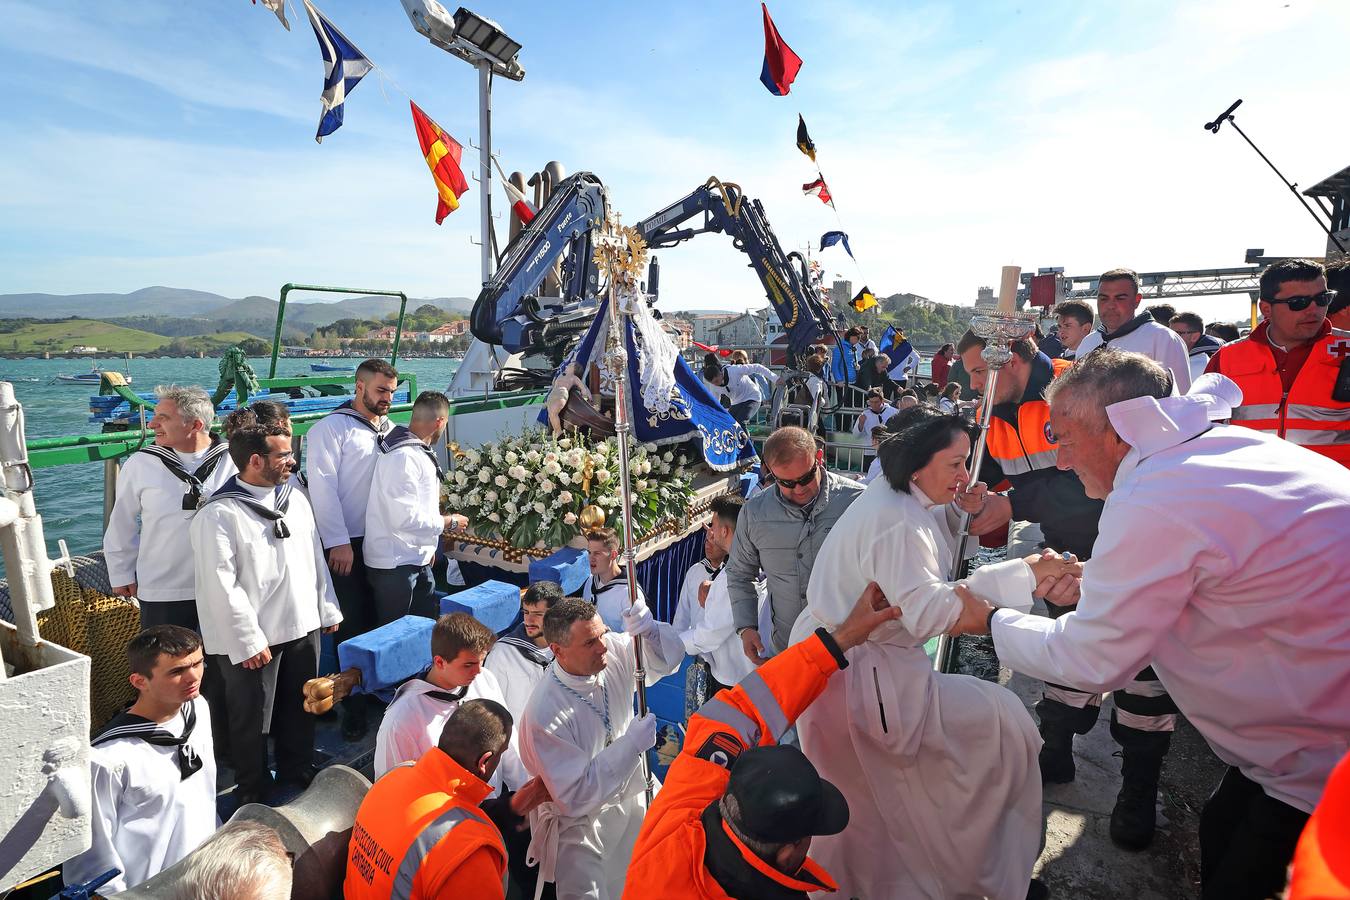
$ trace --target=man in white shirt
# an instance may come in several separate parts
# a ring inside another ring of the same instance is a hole
[[[1183,312],[1173,315],[1167,325],[1182,338],[1187,347],[1192,383],[1203,374],[1212,356],[1223,346],[1221,342],[1205,333],[1203,320],[1198,314],[1191,312]]]
[[[214,655],[224,675],[225,695],[240,802],[262,802],[271,785],[267,749],[268,734],[274,739],[278,779],[306,786],[313,777],[314,717],[303,712],[303,684],[317,675],[319,632],[334,633],[342,620],[325,563],[313,514],[303,492],[293,490],[289,479],[295,461],[288,430],[278,425],[239,429],[230,437],[230,455],[241,472],[218,489],[194,518],[190,530],[198,611],[206,653]]]
[[[1050,425],[1058,440],[1058,464],[1079,474],[1088,495],[1106,500],[1092,557],[1084,569],[1077,609],[1055,620],[1000,610],[969,594],[955,633],[991,633],[1001,663],[1028,675],[1089,690],[1114,690],[1149,662],[1172,699],[1230,768],[1200,817],[1201,883],[1203,900],[1252,900],[1280,895],[1298,835],[1350,740],[1350,620],[1344,611],[1350,561],[1344,550],[1346,510],[1350,508],[1350,473],[1332,460],[1266,433],[1220,423],[1242,399],[1238,387],[1223,376],[1205,375],[1187,397],[1172,396],[1165,370],[1139,354],[1105,351],[1084,359],[1050,387]],[[1063,605],[1079,590],[1070,582],[1038,585],[1036,593]]]
[[[1103,273],[1098,280],[1097,308],[1102,328],[1090,333],[1077,347],[1074,357],[1080,359],[1095,349],[1105,345],[1117,349],[1141,353],[1157,362],[1171,372],[1178,393],[1183,394],[1189,389],[1191,380],[1188,350],[1184,341],[1166,325],[1159,324],[1148,311],[1138,311],[1142,300],[1138,275],[1132,269],[1118,268]]]
[[[710,584],[725,563],[728,552],[718,546],[712,538],[713,520],[704,527],[705,557],[689,567],[682,581],[672,622],[673,628],[682,633],[692,627],[701,620],[707,589],[700,589],[706,584]]]
[[[755,415],[764,398],[755,376],[767,379],[772,385],[782,381],[773,371],[762,365],[753,363],[733,364],[726,365],[704,366],[703,378],[713,387],[714,393],[724,393],[730,396],[728,411],[737,422],[744,425]]]
[[[169,385],[156,388],[158,401],[149,425],[155,436],[155,443],[129,455],[118,475],[115,501],[104,536],[104,551],[113,594],[139,599],[142,628],[172,623],[196,630],[198,626],[192,569],[182,564],[190,554],[187,525],[206,499],[237,471],[224,441],[210,435],[215,415],[209,396],[199,388]]]
[[[432,665],[426,672],[403,683],[396,691],[377,732],[373,769],[376,779],[403,762],[415,761],[436,745],[445,723],[464,700],[478,698],[488,699],[506,705],[494,674],[483,670],[483,662],[496,640],[493,633],[469,614],[461,612],[440,616],[433,630],[431,640]],[[529,779],[520,765],[513,734],[512,742],[492,783],[494,789],[500,789],[504,777],[508,789],[518,789]]]
[[[755,668],[744,652],[741,641],[736,632],[724,569],[719,569],[706,592],[700,615],[680,635],[687,653],[698,656],[709,665],[711,681],[707,690],[708,697],[735,685]],[[725,494],[714,498],[710,505],[712,518],[707,539],[714,553],[725,560],[734,539],[737,520],[744,502],[739,496]],[[763,606],[763,587],[757,582],[755,587],[761,594],[761,610]]]
[[[628,579],[635,574],[627,571],[619,564],[620,540],[616,531],[611,528],[600,528],[587,532],[588,562],[592,574],[583,584],[581,598],[594,605],[607,628],[617,631],[623,628],[622,611],[629,606],[629,594]],[[645,603],[645,597],[639,584],[636,595],[639,600]]]
[[[425,391],[416,398],[408,427],[394,426],[377,440],[380,451],[374,469],[366,511],[363,554],[374,601],[374,624],[378,627],[410,613],[433,618],[439,615],[433,600],[434,582],[431,565],[442,534],[467,524],[462,516],[439,512],[443,473],[432,447],[441,438],[448,418],[449,402],[442,392]]]
[[[215,832],[218,822],[215,803],[216,777],[210,718],[199,692],[204,666],[201,639],[194,631],[168,623],[143,630],[127,646],[131,682],[139,694],[133,706],[110,721],[93,741],[90,757],[92,775],[91,848],[63,864],[63,877],[68,886],[89,881],[114,868],[120,873],[98,891],[108,896],[138,885],[181,860]]]
[[[392,428],[387,416],[397,384],[397,372],[387,361],[369,358],[356,369],[354,398],[320,420],[306,433],[308,492],[344,621],[336,639],[339,643],[370,630],[375,625],[373,601],[367,577],[363,550],[367,505],[376,460],[379,454],[378,439]],[[342,704],[344,739],[359,740],[367,732],[367,696],[358,694]]]
[[[540,861],[540,880],[555,882],[558,900],[619,900],[631,854],[646,808],[643,754],[655,745],[656,723],[653,713],[641,719],[634,718],[635,673],[634,641],[642,638],[647,685],[676,669],[685,655],[679,636],[670,625],[656,621],[642,601],[623,611],[624,634],[609,632],[591,603],[567,597],[546,613],[544,629],[556,659],[530,699],[521,725],[520,752],[527,769],[541,776],[554,802],[544,804],[532,819],[534,838],[530,854]]]
[[[511,631],[500,637],[484,663],[484,668],[495,677],[505,699],[504,704],[514,717],[519,721],[535,687],[544,677],[553,655],[543,632],[543,621],[547,611],[563,598],[562,588],[557,582],[540,581],[533,584],[523,592],[521,600],[522,621]]]

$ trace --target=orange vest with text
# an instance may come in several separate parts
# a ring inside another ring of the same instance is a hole
[[[491,793],[491,787],[434,746],[414,764],[394,768],[372,786],[358,810],[349,845],[347,872],[343,895],[346,900],[423,900],[452,896],[488,900],[505,897],[506,852],[500,832],[478,805]]]
[[[1350,401],[1333,400],[1332,396],[1343,359],[1350,357],[1350,334],[1332,329],[1328,321],[1314,343],[1307,359],[1295,378],[1288,395],[1284,395],[1282,382],[1271,350],[1263,340],[1252,339],[1264,333],[1264,322],[1253,335],[1222,347],[1216,354],[1212,368],[1236,382],[1243,391],[1242,405],[1233,411],[1232,423],[1269,432],[1329,457],[1350,468]]]
[[[1050,406],[1043,398],[1021,402],[1017,407],[1017,427],[996,415],[991,417],[986,446],[987,453],[998,463],[1003,473],[1016,486],[1016,477],[1038,470],[1056,468],[1057,445],[1050,442],[1048,426]],[[1054,359],[1052,379],[1060,377],[1072,364],[1071,360]]]

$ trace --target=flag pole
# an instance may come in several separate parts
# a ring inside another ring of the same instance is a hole
[[[626,567],[629,608],[638,602],[636,542],[633,526],[633,515],[630,442],[632,426],[628,402],[626,334],[626,322],[632,317],[630,312],[620,310],[620,290],[626,300],[636,294],[636,302],[643,302],[638,290],[635,273],[640,271],[646,252],[641,240],[632,229],[620,229],[614,221],[607,236],[601,238],[596,251],[597,263],[609,276],[608,296],[609,346],[606,355],[606,365],[612,375],[615,388],[615,429],[619,452],[620,490],[622,521],[623,555]],[[633,644],[639,718],[647,716],[646,677],[642,637],[634,636]],[[653,797],[649,759],[644,749],[642,756],[646,802],[650,807]]]

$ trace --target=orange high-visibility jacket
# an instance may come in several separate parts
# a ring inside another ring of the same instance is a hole
[[[359,807],[350,841],[344,893],[346,900],[428,900],[444,897],[459,897],[489,900],[503,897],[507,855],[500,832],[478,805],[491,793],[491,787],[434,747],[413,764],[395,768],[375,783]]]
[[[1248,337],[1222,347],[1211,362],[1210,368],[1232,379],[1243,391],[1242,405],[1233,411],[1232,423],[1270,432],[1350,467],[1350,401],[1333,400],[1332,395],[1343,359],[1350,355],[1350,334],[1332,329],[1329,322],[1324,322],[1322,334],[1318,337],[1286,396],[1272,352],[1265,340],[1267,324],[1263,323]]]
[[[623,897],[635,900],[665,897],[723,899],[730,898],[703,864],[706,842],[701,816],[707,807],[722,796],[729,780],[731,766],[742,751],[752,747],[773,745],[823,689],[840,665],[820,637],[814,634],[769,660],[731,689],[721,691],[689,720],[684,745],[646,816],[632,855]],[[741,854],[746,863],[785,887],[802,891],[836,891],[838,885],[810,858],[795,877],[777,871],[742,847]]]
[[[1291,870],[1287,900],[1350,900],[1350,755],[1346,755],[1333,771],[1320,801],[1304,830],[1297,847]]]

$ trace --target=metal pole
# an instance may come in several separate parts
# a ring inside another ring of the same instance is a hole
[[[491,161],[492,148],[491,129],[491,62],[481,59],[477,64],[479,74],[480,184],[482,191],[480,202],[482,251],[482,281],[485,286],[494,272],[496,259],[493,250],[491,208],[492,182]]]
[[[610,339],[617,342],[612,358],[616,362],[615,395],[615,431],[619,449],[621,500],[623,519],[624,558],[627,569],[627,580],[630,608],[637,603],[636,541],[633,530],[629,440],[631,425],[628,409],[626,380],[628,371],[625,336],[623,325],[625,315],[621,315],[615,282],[619,279],[611,277],[609,296]],[[643,640],[638,636],[634,639],[635,673],[639,717],[646,716],[648,711],[646,694]],[[647,802],[650,807],[653,796],[650,768],[647,754],[644,750],[642,757]]]
[[[103,528],[106,532],[116,500],[116,486],[121,466],[121,457],[104,460],[104,469],[103,514]]]

